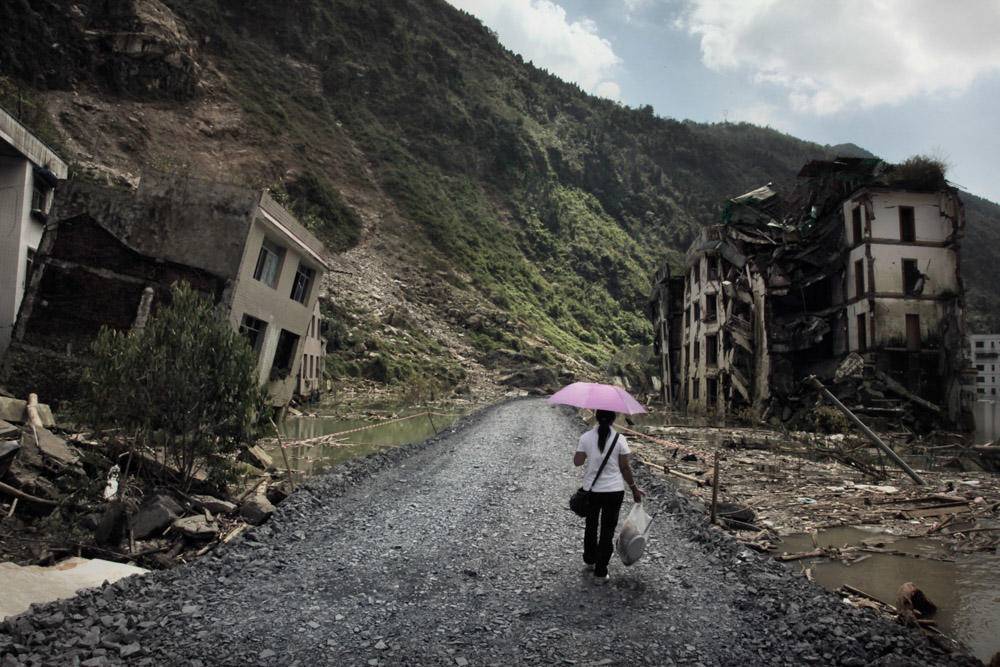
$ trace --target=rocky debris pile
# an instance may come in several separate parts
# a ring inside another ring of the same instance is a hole
[[[266,453],[257,446],[244,450],[244,457],[253,463],[239,462],[243,482],[227,489],[209,481],[205,474],[196,475],[186,491],[178,482],[177,472],[158,452],[137,450],[122,439],[112,438],[99,441],[57,427],[48,408],[33,397],[27,402],[0,395],[0,531],[0,558],[24,565],[49,565],[72,553],[121,562],[133,562],[147,568],[169,568],[201,556],[222,543],[228,542],[249,526],[263,525],[288,495],[291,483],[285,472],[278,473]]]
[[[703,510],[665,481],[639,469],[655,519],[644,559],[626,570],[614,561],[610,585],[599,587],[579,566],[580,522],[563,507],[579,478],[567,458],[581,427],[574,419],[537,401],[518,401],[485,410],[424,445],[400,448],[347,463],[307,482],[278,509],[271,521],[190,566],[128,579],[67,601],[43,606],[0,626],[0,656],[11,664],[262,664],[614,664],[874,664],[977,665],[964,654],[948,654],[910,629],[884,622],[868,610],[854,609],[707,524]]]

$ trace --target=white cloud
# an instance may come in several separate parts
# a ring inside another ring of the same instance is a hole
[[[594,89],[594,94],[613,100],[619,100],[621,95],[620,85],[613,81],[607,80],[599,83]]]
[[[497,33],[505,46],[535,64],[566,80],[573,81],[589,92],[615,98],[620,94],[620,88],[614,80],[614,73],[621,62],[608,40],[599,36],[596,24],[588,18],[570,22],[563,7],[550,0],[449,0],[451,4],[476,16]]]
[[[867,108],[903,102],[922,95],[951,95],[963,92],[978,78],[1000,72],[1000,3],[995,0],[966,0],[959,4],[930,0],[687,0],[687,6],[677,25],[700,39],[703,64],[714,70],[747,70],[755,81],[785,88],[793,110],[827,115],[851,107]]]

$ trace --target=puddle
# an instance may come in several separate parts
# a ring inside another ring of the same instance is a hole
[[[815,581],[831,591],[846,583],[888,603],[894,605],[897,590],[904,582],[913,581],[940,608],[934,618],[942,631],[964,643],[975,656],[986,662],[1000,649],[1000,555],[988,553],[956,555],[953,562],[884,554],[870,554],[870,558],[849,566],[837,561],[816,560],[800,561],[811,567]],[[946,556],[943,542],[929,539],[909,539],[856,527],[841,527],[822,531],[817,535],[819,545],[841,547],[847,544],[858,545],[865,541],[885,541],[885,546],[908,554]],[[811,550],[813,546],[809,534],[784,537],[778,551],[793,553]],[[790,566],[800,570],[799,562],[791,562]]]
[[[282,437],[291,440],[308,439],[368,427],[353,433],[344,435],[337,443],[292,445],[284,449],[292,469],[308,475],[319,473],[346,460],[367,455],[383,449],[423,441],[452,424],[460,417],[461,412],[449,415],[417,416],[401,421],[384,422],[364,420],[345,420],[331,416],[303,417],[286,420],[281,426]],[[279,467],[284,465],[281,453],[276,444],[264,447]],[[420,414],[424,410],[413,410],[399,413],[401,417]]]

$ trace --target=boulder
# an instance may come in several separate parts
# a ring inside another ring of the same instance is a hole
[[[196,508],[200,510],[206,509],[214,515],[223,515],[230,514],[236,511],[237,507],[234,503],[206,495],[192,495],[190,498]]]
[[[19,430],[17,427],[7,421],[0,419],[0,437],[12,438],[16,438]]]
[[[558,379],[555,373],[552,369],[545,366],[535,366],[518,370],[500,379],[500,383],[506,385],[526,389],[535,389],[547,392],[555,391],[558,387]]]
[[[186,537],[194,539],[210,539],[214,537],[218,534],[218,526],[214,520],[210,521],[205,515],[201,514],[182,518],[175,520],[172,524],[173,529]]]
[[[131,526],[135,539],[145,539],[160,532],[183,514],[183,510],[173,498],[165,494],[156,494],[148,497],[139,510],[132,518]]]
[[[265,495],[255,495],[244,502],[240,507],[240,515],[251,525],[260,525],[266,522],[273,513],[275,509]]]

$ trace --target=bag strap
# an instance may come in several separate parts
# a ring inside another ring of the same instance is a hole
[[[591,485],[591,489],[592,489],[608,461],[613,450],[618,440],[620,434],[616,432],[615,436],[599,468]]]

